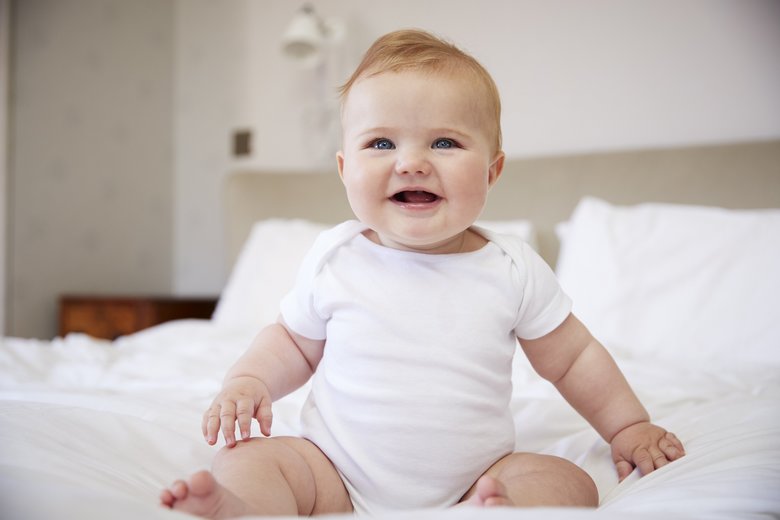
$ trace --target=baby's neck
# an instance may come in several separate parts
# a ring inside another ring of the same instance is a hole
[[[371,241],[382,246],[400,250],[426,254],[456,254],[476,251],[482,248],[488,241],[482,236],[470,228],[444,241],[438,243],[417,245],[408,245],[384,238],[378,233],[371,229],[367,229],[362,234]]]

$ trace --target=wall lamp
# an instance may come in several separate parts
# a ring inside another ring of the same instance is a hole
[[[323,52],[326,48],[342,41],[345,33],[345,25],[341,20],[332,18],[325,19],[318,15],[310,4],[305,4],[295,15],[284,34],[282,40],[282,51],[286,56],[304,66],[312,66],[321,61]]]

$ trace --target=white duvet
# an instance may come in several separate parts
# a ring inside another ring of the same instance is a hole
[[[655,422],[675,432],[685,445],[687,456],[641,478],[636,472],[619,485],[606,443],[528,365],[520,353],[515,359],[513,410],[517,426],[517,449],[561,455],[582,466],[596,481],[601,498],[598,510],[553,508],[526,510],[469,508],[407,511],[381,516],[394,519],[537,518],[549,519],[604,518],[780,518],[780,320],[774,295],[780,294],[780,242],[780,212],[759,215],[759,226],[741,213],[733,220],[708,211],[679,214],[679,208],[617,208],[588,199],[579,206],[563,237],[559,276],[564,287],[575,299],[575,310],[608,346]],[[311,241],[313,233],[276,222],[274,283],[242,279],[270,261],[256,256],[241,258],[213,320],[172,322],[108,343],[77,334],[49,342],[6,338],[0,346],[0,519],[74,518],[79,519],[181,518],[185,516],[157,505],[159,491],[176,479],[208,466],[217,447],[207,446],[200,433],[200,416],[220,386],[224,372],[247,346],[259,324],[272,316],[247,309],[274,310],[278,295],[268,288],[287,284],[279,269],[296,263],[280,254],[289,245],[299,255],[306,244],[290,244],[297,235]],[[295,434],[306,387],[274,404],[274,435]],[[687,226],[715,252],[705,258],[681,258],[678,232]],[[746,229],[756,230],[755,243],[745,242]],[[267,301],[258,300],[260,292],[245,295],[247,287],[257,287]],[[739,249],[730,246],[737,235],[744,242]],[[631,329],[614,328],[613,323],[632,323]],[[717,294],[720,287],[729,287],[727,298]],[[740,255],[749,250],[749,270]],[[640,337],[630,335],[632,329],[647,331]],[[266,225],[262,243],[270,243]],[[680,271],[693,268],[695,277]]]
[[[3,518],[172,518],[179,515],[157,505],[159,490],[172,480],[208,466],[216,448],[208,447],[200,433],[200,415],[219,386],[222,373],[247,344],[249,334],[222,329],[210,321],[175,321],[110,343],[75,334],[53,342],[7,339],[0,352],[0,441],[0,480]],[[760,370],[740,375],[698,373],[618,360],[656,421],[677,433],[686,445],[687,457],[640,479],[636,473],[618,485],[607,445],[578,417],[547,383],[541,381],[520,358],[516,364],[514,408],[520,449],[556,454],[574,460],[591,474],[599,487],[602,505],[597,512],[554,509],[539,511],[468,511],[414,511],[390,516],[397,518],[493,518],[508,517],[577,518],[585,516],[624,518],[626,513],[670,517],[733,518],[770,517],[780,515],[780,383],[774,370]],[[275,404],[274,434],[295,433],[302,390]]]

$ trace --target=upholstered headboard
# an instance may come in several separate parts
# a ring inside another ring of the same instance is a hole
[[[663,202],[718,206],[729,208],[780,208],[780,140],[709,146],[515,159],[507,160],[502,177],[491,192],[483,215],[483,219],[530,219],[537,229],[540,252],[551,265],[555,265],[558,248],[553,226],[568,218],[579,199],[586,195],[597,196],[615,204],[634,204],[644,202]],[[302,218],[325,223],[335,223],[353,217],[336,171],[334,159],[334,170],[326,172],[238,171],[227,175],[224,190],[229,260],[232,265],[254,221],[270,218]]]

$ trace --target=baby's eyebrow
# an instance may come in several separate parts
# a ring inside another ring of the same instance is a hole
[[[369,127],[371,128],[366,128],[359,131],[356,135],[356,137],[384,135],[392,133],[394,129],[390,127]]]
[[[424,133],[429,135],[434,138],[443,137],[453,137],[461,139],[465,139],[469,137],[469,134],[451,127],[442,127],[440,128],[435,128],[425,129]],[[363,129],[354,134],[356,138],[371,137],[391,135],[400,130],[396,127],[382,126],[377,127],[374,127]]]
[[[441,136],[451,136],[463,139],[467,138],[470,135],[463,132],[453,128],[446,127],[444,128],[436,129],[432,130],[432,133],[437,134],[441,134]]]

